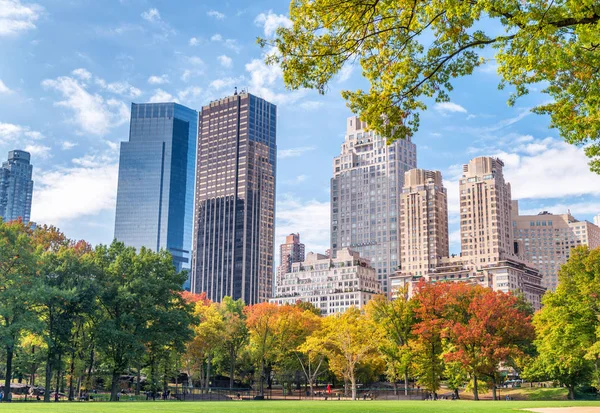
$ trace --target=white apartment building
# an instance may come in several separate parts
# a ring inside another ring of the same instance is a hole
[[[288,304],[292,305],[299,301],[309,302],[321,311],[321,315],[328,315],[345,311],[352,306],[361,308],[374,296],[383,292],[375,271],[369,264],[369,259],[361,258],[359,253],[344,248],[338,251],[335,258],[320,254],[309,252],[303,262],[292,263],[290,271],[277,280],[275,296],[269,301],[280,305]]]

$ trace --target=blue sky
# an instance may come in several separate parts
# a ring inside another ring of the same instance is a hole
[[[308,250],[321,251],[329,245],[329,181],[332,171],[331,160],[340,151],[348,111],[339,91],[366,86],[358,67],[347,67],[332,83],[325,97],[310,91],[285,91],[278,68],[263,65],[263,52],[256,44],[256,36],[271,37],[276,26],[287,23],[287,1],[261,1],[43,0],[0,0],[0,158],[4,159],[9,150],[18,148],[31,151],[35,180],[32,220],[59,226],[69,237],[107,244],[113,237],[119,142],[127,139],[130,102],[175,101],[196,109],[211,100],[231,94],[235,85],[278,104],[277,245],[287,232],[299,232]],[[532,214],[544,209],[560,214],[569,208],[577,218],[591,220],[600,210],[600,177],[589,172],[582,150],[562,143],[555,131],[548,129],[548,118],[530,114],[529,108],[548,99],[535,90],[512,108],[507,107],[508,91],[497,91],[498,78],[493,60],[470,77],[456,81],[451,104],[430,104],[415,138],[418,167],[442,171],[449,193],[452,251],[459,252],[457,182],[461,165],[478,155],[498,155],[506,162],[506,175],[522,210]]]

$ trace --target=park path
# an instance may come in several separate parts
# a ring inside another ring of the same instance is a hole
[[[581,407],[547,408],[537,408],[525,409],[528,411],[539,413],[600,413],[600,407],[586,406],[579,406]]]

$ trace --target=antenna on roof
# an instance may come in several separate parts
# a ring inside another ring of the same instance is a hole
[[[234,94],[234,96],[237,96],[238,92],[237,91],[237,87],[235,87]]]

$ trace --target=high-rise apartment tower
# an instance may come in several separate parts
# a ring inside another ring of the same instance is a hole
[[[439,171],[431,171],[420,169],[412,169],[405,173],[404,184],[401,196],[400,232],[401,236],[401,270],[410,272],[415,275],[422,276],[433,270],[443,257],[449,256],[447,197],[446,189],[443,187],[442,176]]]
[[[248,305],[264,301],[272,296],[274,237],[276,150],[276,106],[250,93],[236,94],[213,102],[203,107],[199,118],[192,276],[192,293],[206,292],[209,299],[219,301],[227,295],[237,299],[242,298]]]
[[[143,246],[153,250],[166,249],[172,254],[174,263],[178,271],[190,267],[195,159],[197,128],[197,112],[176,103],[149,103],[145,104],[132,104],[129,141],[121,143],[119,169],[115,229],[115,238],[129,246],[139,249]]]
[[[304,261],[305,257],[305,245],[300,242],[300,234],[291,234],[286,237],[285,243],[280,245],[280,264],[277,269],[277,278],[280,279],[285,274],[291,271],[292,265],[294,263]]]
[[[29,153],[21,150],[13,150],[8,153],[8,160],[1,165],[0,172],[0,219],[7,221],[11,221],[21,218],[24,223],[30,222],[33,189],[32,170]]]
[[[345,142],[342,145],[341,155],[335,158],[333,164],[333,177],[331,181],[331,254],[342,248],[349,248],[360,253],[361,257],[369,259],[372,267],[376,269],[377,277],[381,281],[383,290],[387,292],[387,277],[394,273],[400,264],[400,239],[399,230],[400,200],[405,172],[416,167],[416,146],[408,138],[397,140],[387,146],[386,138],[366,129],[366,124],[354,116],[347,119]]]

